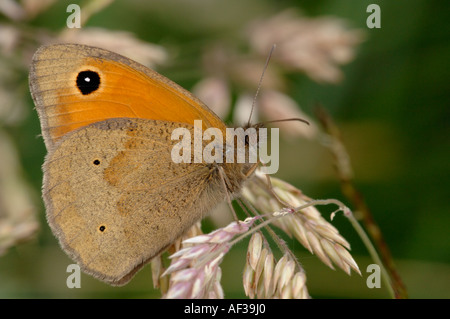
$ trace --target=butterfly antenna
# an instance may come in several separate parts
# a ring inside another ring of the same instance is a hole
[[[275,50],[276,46],[276,44],[273,44],[266,61],[260,78],[255,95],[252,102],[251,113],[250,111],[249,119],[247,125],[249,128],[250,126],[251,120],[255,106],[257,97],[261,88],[262,82],[265,72],[268,67],[268,65],[274,50]]]
[[[273,120],[259,123],[263,125],[264,125],[272,123],[282,122],[293,121],[297,121],[302,122],[308,125],[310,125],[310,124],[307,120],[299,118],[289,118],[287,119]]]

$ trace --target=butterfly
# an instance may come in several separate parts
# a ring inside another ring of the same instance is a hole
[[[211,128],[226,136],[227,128],[224,122],[203,103],[189,92],[160,74],[132,60],[107,50],[78,44],[56,44],[42,47],[34,54],[29,75],[30,90],[39,116],[43,138],[48,152],[43,165],[43,196],[49,225],[64,251],[87,273],[112,285],[124,285],[148,262],[166,249],[196,222],[206,216],[216,205],[237,195],[247,179],[251,177],[258,164],[248,160],[240,161],[197,161],[174,163],[173,150],[181,141],[172,139],[174,130],[181,129],[194,135],[199,128],[194,121],[201,121],[200,130],[204,132]],[[249,138],[239,134],[232,138],[239,140],[231,149],[229,138],[219,143],[226,154],[243,145],[245,151],[249,149]],[[208,141],[202,140],[202,146],[208,145]],[[193,139],[187,142],[195,147]]]

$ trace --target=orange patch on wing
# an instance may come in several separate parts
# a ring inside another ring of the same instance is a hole
[[[56,93],[58,105],[58,109],[49,120],[50,135],[56,140],[69,132],[90,124],[112,118],[141,118],[183,123],[194,125],[194,120],[202,120],[204,129],[211,127],[217,127],[225,131],[225,125],[215,116],[200,106],[197,102],[170,85],[156,78],[152,78],[120,62],[90,58],[85,58],[83,65],[77,72],[88,70],[100,73],[100,85],[98,89],[84,96],[77,87],[76,80],[77,73],[72,75],[71,87],[59,89]]]

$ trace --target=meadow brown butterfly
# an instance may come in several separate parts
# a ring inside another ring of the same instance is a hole
[[[245,180],[252,174],[257,164],[248,162],[208,162],[175,163],[170,154],[178,141],[171,138],[172,132],[179,127],[195,134],[194,120],[202,120],[202,131],[212,127],[226,135],[226,125],[205,105],[190,93],[158,73],[121,55],[102,49],[77,44],[57,44],[39,48],[33,57],[29,79],[31,93],[38,112],[45,144],[48,151],[43,168],[43,195],[48,223],[66,253],[82,267],[83,271],[112,285],[125,285],[140,268],[168,247],[197,221],[205,216],[219,203],[238,194]],[[227,139],[223,144],[224,149],[228,148]],[[243,145],[248,146],[247,139]]]

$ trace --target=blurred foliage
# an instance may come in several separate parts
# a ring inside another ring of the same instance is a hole
[[[351,27],[364,30],[366,38],[359,48],[354,61],[342,67],[344,78],[339,84],[316,83],[302,73],[288,74],[290,96],[312,117],[315,103],[320,102],[331,114],[340,128],[352,162],[357,186],[365,198],[388,243],[411,298],[450,298],[450,244],[448,228],[450,221],[449,191],[450,187],[449,142],[450,23],[450,7],[447,1],[408,0],[388,1],[321,0],[313,1],[236,1],[115,1],[90,18],[86,26],[133,32],[138,39],[166,47],[171,58],[157,70],[189,90],[202,76],[200,71],[202,47],[221,41],[224,46],[242,42],[242,28],[251,18],[268,16],[289,7],[297,7],[308,17],[329,15],[345,19]],[[72,263],[58,246],[46,223],[43,205],[40,200],[34,200],[41,229],[33,240],[11,248],[0,260],[0,298],[22,297],[63,298],[86,297],[159,297],[159,292],[152,289],[150,268],[146,267],[124,288],[113,288],[82,274],[82,289],[67,289],[65,280],[67,264]],[[335,198],[344,201],[329,152],[314,141],[290,139],[281,144],[281,168],[277,176],[295,185],[312,198]],[[12,87],[26,106],[20,120],[11,125],[3,120],[1,124],[17,148],[23,178],[32,185],[35,195],[40,193],[42,176],[41,167],[46,151],[40,135],[39,121],[28,90],[27,71],[18,65],[14,80],[18,87]],[[298,245],[294,244],[300,254],[299,260],[307,271],[309,292],[313,297],[366,298],[382,298],[387,296],[384,289],[367,289],[364,278],[331,271]],[[230,252],[222,265],[225,297],[243,297],[242,272],[245,260],[246,243],[241,243]],[[67,18],[66,7],[72,1],[59,1],[31,21],[16,23],[19,28],[57,30],[63,29]],[[371,263],[363,246],[346,219],[339,216],[332,221],[352,246],[352,252],[364,276],[366,266]],[[375,2],[381,6],[381,29],[366,28],[367,5]],[[8,19],[0,14],[0,24]],[[0,65],[12,62],[0,59]],[[327,209],[321,210],[327,218]]]

